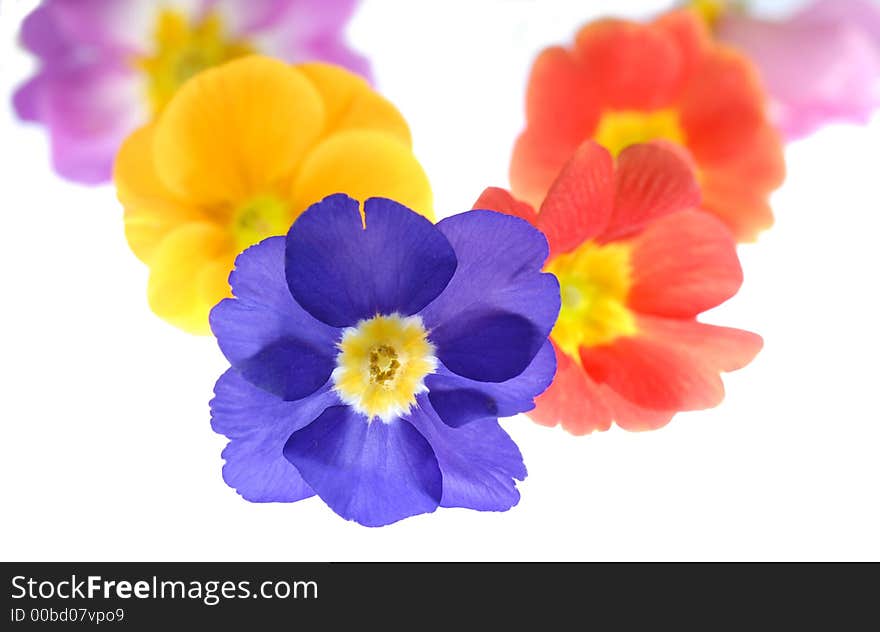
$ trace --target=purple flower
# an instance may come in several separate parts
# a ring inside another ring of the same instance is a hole
[[[368,76],[368,62],[346,46],[343,32],[358,0],[46,0],[23,21],[20,34],[21,44],[40,59],[38,73],[18,89],[12,101],[20,119],[44,124],[49,129],[53,167],[61,176],[84,184],[97,184],[109,181],[116,149],[129,133],[158,113],[177,88],[189,77],[206,68],[248,53],[261,53],[289,61],[327,61]]]
[[[469,211],[434,224],[391,199],[371,198],[365,202],[363,220],[356,201],[340,193],[312,206],[298,218],[286,237],[272,237],[240,254],[230,280],[235,298],[222,300],[211,313],[211,327],[232,367],[218,380],[211,405],[213,429],[231,439],[224,451],[223,479],[246,499],[256,502],[292,502],[317,494],[340,516],[368,526],[384,525],[443,506],[503,512],[518,503],[516,483],[527,475],[519,451],[496,419],[532,409],[535,397],[547,388],[555,374],[555,356],[547,339],[561,305],[557,279],[540,271],[549,251],[545,237],[525,221],[490,211]]]
[[[785,136],[790,140],[804,136],[831,122],[865,123],[880,102],[880,7],[869,0],[819,0],[785,21],[765,21],[734,11],[724,13],[717,24],[717,36],[747,53],[758,66],[771,99],[771,116]]]

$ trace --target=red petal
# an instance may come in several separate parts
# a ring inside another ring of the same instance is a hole
[[[600,112],[597,97],[589,78],[570,52],[562,47],[552,47],[541,52],[535,61],[530,74],[526,98],[526,117],[529,128],[541,134],[547,143],[579,144],[580,140],[589,136],[597,123]]]
[[[583,140],[591,135],[597,124],[600,110],[594,91],[595,85],[589,81],[571,53],[559,47],[544,50],[536,60],[530,75],[526,97],[527,128],[517,140],[514,150],[510,170],[511,189],[515,195],[538,208],[562,167]]]
[[[588,434],[594,431],[605,431],[611,426],[612,413],[605,403],[597,385],[591,380],[577,363],[554,345],[557,359],[557,373],[551,386],[536,399],[536,408],[526,414],[537,423],[548,426],[562,425],[565,430],[576,435]]]
[[[628,306],[639,312],[670,317],[689,318],[718,305],[735,294],[742,284],[742,273],[733,236],[723,223],[705,212],[692,210],[669,215],[651,224],[633,240],[631,254],[632,285],[627,300]]]
[[[782,141],[777,131],[766,125],[754,133],[748,141],[743,143],[740,151],[726,160],[702,165],[703,175],[726,179],[741,186],[745,184],[747,189],[767,193],[774,190],[782,184],[785,176],[785,166]]]
[[[577,148],[582,139],[550,140],[543,137],[539,131],[528,128],[517,138],[513,151],[509,175],[512,193],[517,198],[526,202],[535,208],[539,208],[543,201],[547,192],[562,168]]]
[[[724,390],[717,369],[692,353],[671,343],[642,336],[619,339],[609,345],[581,350],[581,360],[586,371],[596,381],[607,385],[618,392],[621,396],[641,407],[659,411],[674,411],[696,410],[714,407],[723,400]]]
[[[648,110],[661,108],[671,103],[682,85],[682,56],[674,41],[663,31],[653,25],[609,19],[595,22],[582,29],[576,37],[575,54],[588,72],[587,81],[591,82],[608,108],[629,110]]]
[[[726,160],[704,165],[701,171],[701,182],[703,193],[703,207],[724,221],[733,232],[738,241],[753,241],[760,232],[773,224],[773,217],[768,201],[769,193],[781,184],[785,176],[785,166],[782,145],[777,132],[768,126],[755,133],[749,142],[744,143],[740,153]]]
[[[682,96],[681,107],[681,121],[688,147],[699,163],[723,160],[741,153],[744,145],[767,124],[765,113],[765,97],[754,69],[746,58],[733,50],[717,45],[692,78]]]
[[[648,337],[682,347],[719,371],[729,372],[742,368],[751,362],[763,346],[763,340],[759,335],[739,329],[716,326],[702,323],[692,320],[684,320],[648,317],[642,316],[638,321],[640,330]]]
[[[699,66],[712,45],[712,36],[705,22],[690,10],[677,10],[668,12],[657,19],[654,24],[659,29],[665,32],[670,39],[674,41],[682,60],[682,75],[687,76],[691,75]]]
[[[491,210],[515,216],[525,220],[535,225],[538,215],[531,206],[514,198],[507,190],[496,187],[487,187],[474,204],[472,208],[477,209]]]
[[[606,226],[612,213],[614,194],[614,164],[609,152],[594,141],[587,141],[581,145],[563,169],[551,187],[540,209],[538,224],[548,238],[551,256],[567,252],[601,233]]]
[[[616,194],[613,214],[608,226],[601,236],[601,240],[607,242],[637,231],[651,221],[674,212],[696,207],[700,200],[699,186],[694,176],[688,159],[682,150],[665,143],[654,142],[642,145],[635,145],[624,149],[618,157],[615,187]]]
[[[774,218],[767,194],[751,191],[742,185],[738,186],[716,182],[707,178],[704,183],[702,208],[714,215],[726,224],[738,242],[754,242],[760,233],[773,225]]]
[[[606,385],[602,385],[598,388],[604,400],[612,409],[615,422],[619,427],[629,431],[640,431],[653,430],[663,427],[671,421],[677,411],[656,411],[640,407],[624,398]]]

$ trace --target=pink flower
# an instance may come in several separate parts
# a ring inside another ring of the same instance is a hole
[[[109,181],[116,151],[125,137],[160,111],[179,85],[201,70],[245,54],[261,53],[292,62],[320,61],[331,62],[368,77],[369,62],[346,46],[343,32],[358,0],[44,0],[22,23],[19,41],[40,60],[37,73],[17,90],[12,100],[19,119],[45,124],[50,136],[53,167],[61,176],[84,184],[98,184]]]
[[[761,20],[738,11],[727,11],[720,16],[716,25],[718,38],[739,48],[751,57],[759,69],[771,98],[771,117],[788,140],[802,137],[831,122],[866,123],[875,107],[880,103],[880,6],[869,0],[819,0],[784,21]]]

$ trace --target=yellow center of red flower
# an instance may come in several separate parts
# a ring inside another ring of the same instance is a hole
[[[404,317],[396,314],[386,316],[378,315],[345,330],[339,343],[335,369],[332,375],[335,390],[341,400],[369,419],[380,418],[384,423],[407,413],[416,402],[416,395],[425,391],[424,378],[436,369],[437,363],[434,346],[430,342],[421,319],[417,316]]]
[[[718,21],[728,9],[729,0],[690,0],[687,6],[702,18],[710,28],[714,28]]]
[[[262,195],[250,199],[238,207],[233,214],[231,230],[237,249],[240,251],[269,237],[284,234],[288,231],[292,222],[291,214],[287,204],[281,199],[272,195]]]
[[[597,142],[606,148],[615,156],[628,146],[662,139],[681,145],[685,143],[685,136],[679,121],[678,112],[672,109],[663,109],[650,112],[631,110],[609,110],[602,115],[594,135]]]
[[[629,248],[621,244],[598,245],[593,242],[586,242],[573,251],[557,256],[547,264],[546,270],[556,275],[561,287],[562,306],[558,320],[551,334],[556,345],[569,356],[579,359],[579,348],[607,344],[622,336],[633,335],[636,331],[635,319],[626,302],[631,283],[630,258]]]
[[[160,112],[180,86],[189,78],[205,69],[255,51],[246,41],[229,39],[220,16],[212,11],[202,19],[192,23],[184,13],[165,9],[158,14],[153,33],[154,48],[152,53],[136,60],[136,66],[145,73],[147,84],[147,98],[154,113]]]

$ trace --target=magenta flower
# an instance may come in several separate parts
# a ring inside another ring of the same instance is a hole
[[[736,11],[728,11],[722,15],[716,25],[718,37],[746,52],[758,66],[771,98],[771,116],[788,141],[802,137],[831,122],[865,123],[880,102],[880,6],[869,0],[818,0],[788,19],[781,21],[761,20]]]
[[[99,184],[109,180],[116,151],[126,135],[158,113],[181,83],[203,69],[242,55],[259,53],[290,61],[327,61],[368,76],[369,62],[346,46],[343,32],[358,0],[46,0],[23,21],[20,34],[21,44],[40,59],[38,72],[19,88],[12,99],[19,118],[44,124],[49,129],[53,167],[63,177],[86,184]]]

